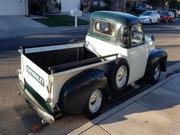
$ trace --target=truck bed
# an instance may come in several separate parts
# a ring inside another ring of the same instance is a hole
[[[91,58],[95,58],[97,57],[94,53],[90,52],[87,48],[83,47],[80,47],[76,48],[72,48],[64,49],[49,51],[44,51],[40,52],[30,53],[25,54],[26,56],[27,57],[32,61],[50,75],[51,71],[49,69],[50,67],[54,67],[58,65],[62,65],[74,62],[76,62],[89,59]],[[61,69],[61,71],[77,67],[77,65],[75,66],[70,66],[67,68]],[[91,64],[99,61],[97,60],[98,61],[88,62],[87,61],[86,65]],[[78,67],[81,66],[85,65],[79,64]]]

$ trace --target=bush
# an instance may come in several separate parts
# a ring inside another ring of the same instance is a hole
[[[29,14],[40,14],[40,5],[38,1],[36,0],[29,0],[28,7],[29,5]]]
[[[29,14],[42,15],[44,16],[47,12],[46,1],[47,0],[29,0],[28,2]]]

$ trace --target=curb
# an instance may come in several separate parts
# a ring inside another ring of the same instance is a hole
[[[121,110],[126,107],[132,103],[136,101],[140,98],[143,97],[153,91],[157,88],[161,86],[164,83],[172,79],[172,78],[176,78],[175,77],[180,75],[180,73],[178,73],[176,74],[171,76],[155,85],[143,92],[128,100],[112,109],[106,112],[98,117],[94,119],[89,122],[88,122],[80,127],[69,133],[67,134],[70,135],[77,135],[82,133],[86,131],[102,121],[111,116],[117,112]]]

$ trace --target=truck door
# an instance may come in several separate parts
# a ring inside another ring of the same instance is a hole
[[[130,45],[128,51],[128,59],[130,63],[129,63],[130,71],[129,82],[127,83],[131,83],[139,79],[144,76],[145,71],[148,57],[148,45],[144,43],[144,35],[143,28],[141,24],[135,24],[131,26],[130,37]]]

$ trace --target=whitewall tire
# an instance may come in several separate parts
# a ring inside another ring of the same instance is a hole
[[[102,108],[104,101],[104,94],[103,90],[97,89],[95,89],[91,94],[88,100],[84,109],[84,114],[87,118],[92,119],[99,115],[102,109]]]
[[[109,78],[109,83],[110,87],[113,91],[121,93],[122,92],[126,89],[129,77],[129,67],[126,61],[124,60],[120,61],[117,65],[116,63],[112,63],[111,67],[110,65],[108,80]]]

